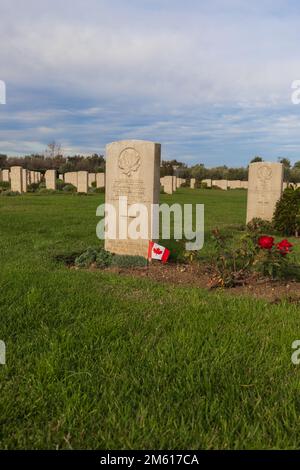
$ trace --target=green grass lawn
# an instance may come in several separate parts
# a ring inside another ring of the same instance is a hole
[[[0,367],[0,448],[5,449],[33,448],[72,449],[213,449],[300,448],[300,367],[291,364],[292,342],[300,337],[300,314],[298,306],[284,301],[278,305],[252,299],[235,297],[216,291],[210,292],[194,288],[163,285],[145,280],[101,272],[68,270],[56,257],[65,254],[84,251],[89,245],[96,245],[96,208],[103,200],[103,194],[84,197],[68,195],[40,196],[0,197],[0,316],[0,337],[7,345],[7,365]],[[245,222],[246,191],[191,190],[182,188],[174,195],[161,197],[164,202],[205,203],[206,232],[217,225],[240,224]]]

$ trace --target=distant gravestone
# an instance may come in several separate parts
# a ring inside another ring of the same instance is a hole
[[[22,169],[22,192],[27,192],[27,186],[28,182],[27,169]]]
[[[21,166],[14,166],[10,168],[11,186],[11,191],[22,193],[22,178],[23,180],[22,170],[23,170]]]
[[[99,188],[104,188],[105,186],[105,173],[97,173],[96,176],[96,187]]]
[[[219,188],[223,190],[227,190],[228,188],[228,181],[223,179],[224,180],[214,180],[212,181],[212,185]]]
[[[228,183],[229,188],[232,189],[240,189],[241,187],[241,181],[239,180],[229,180]]]
[[[191,178],[190,183],[190,187],[191,189],[195,189],[196,179],[195,178]]]
[[[73,186],[77,188],[78,183],[78,179],[77,172],[69,172],[65,173],[65,183],[68,184],[72,184]]]
[[[5,182],[9,182],[10,180],[9,170],[8,169],[4,169],[3,171],[2,169],[2,181]]]
[[[96,183],[96,173],[89,173],[88,176],[88,186],[91,187],[92,187],[93,183]]]
[[[254,218],[262,218],[260,219],[271,221],[273,216],[276,204],[281,197],[283,184],[283,164],[279,163],[259,162],[249,164],[248,190],[247,211],[247,223]]]
[[[172,187],[173,191],[174,192],[175,192],[177,188],[177,177],[175,176],[171,177],[173,178],[173,189]]]
[[[160,184],[160,160],[161,148],[160,144],[145,141],[133,140],[127,141],[115,142],[107,145],[106,152],[106,202],[114,207],[117,215],[117,223],[116,238],[113,237],[106,233],[105,243],[105,247],[108,251],[119,254],[138,255],[147,258],[148,254],[149,241],[152,240],[153,221],[152,204],[159,204]],[[148,214],[148,222],[145,233],[137,239],[132,239],[129,234],[128,229],[131,224],[138,224],[139,216],[136,211],[130,212],[133,204],[142,204]]]
[[[207,187],[210,188],[212,187],[212,180],[210,179],[204,179],[203,178],[202,183],[206,184]]]
[[[33,171],[28,172],[30,173],[30,180],[31,184],[34,184],[36,182],[35,179],[35,172]]]
[[[173,176],[165,176],[163,179],[163,183],[164,191],[166,194],[172,194],[173,192]]]
[[[46,188],[52,190],[56,190],[56,170],[47,170],[45,174],[45,176]]]
[[[77,192],[82,193],[87,193],[88,191],[88,172],[86,171],[79,171],[77,174]]]

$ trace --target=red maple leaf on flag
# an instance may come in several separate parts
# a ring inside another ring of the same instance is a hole
[[[158,248],[154,248],[153,251],[155,254],[160,255],[163,253],[162,250],[161,250]]]

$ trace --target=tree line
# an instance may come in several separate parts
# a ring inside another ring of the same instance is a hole
[[[42,172],[48,169],[54,169],[61,173],[76,171],[101,172],[105,172],[105,159],[103,155],[95,153],[89,156],[78,155],[70,156],[65,156],[60,144],[53,142],[47,146],[44,154],[33,154],[22,157],[10,157],[0,153],[0,168],[3,169],[18,165],[28,169]],[[202,162],[189,167],[187,164],[173,159],[162,161],[160,172],[160,177],[174,175],[187,179],[194,178],[198,180],[209,179],[217,180],[221,179],[246,181],[248,178],[248,167],[229,167],[225,165],[211,168],[207,168]],[[284,165],[284,181],[295,183],[300,183],[300,162],[298,160],[293,166],[288,158],[279,158],[278,161]],[[263,162],[262,157],[256,156],[249,162]]]
[[[217,180],[223,179],[228,180],[235,180],[248,181],[248,167],[229,167],[225,165],[211,168],[207,168],[204,164],[200,163],[189,167],[184,163],[173,160],[168,161],[162,161],[161,176],[176,175],[183,178],[195,178],[198,180],[208,179]],[[297,161],[293,166],[288,158],[278,158],[278,162],[282,163],[284,168],[284,181],[295,183],[300,183],[300,161]],[[250,161],[250,163],[265,161],[261,157],[257,156]]]

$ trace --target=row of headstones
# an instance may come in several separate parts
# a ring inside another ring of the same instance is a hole
[[[186,183],[186,179],[175,176],[166,176],[161,178],[160,179],[160,183],[163,187],[166,194],[172,194],[179,188],[184,184]]]
[[[65,183],[70,184],[77,188],[77,191],[81,193],[87,193],[89,188],[95,185],[96,188],[105,188],[105,173],[89,173],[86,171],[79,171],[77,172],[68,172],[63,175],[60,175],[60,178],[64,180]]]
[[[20,166],[14,166],[10,168],[10,170],[6,169],[0,170],[0,181],[10,183],[11,191],[23,193],[21,192],[27,192],[27,186],[34,183],[39,184],[42,179],[42,174],[37,171],[31,171],[24,169]]]
[[[242,189],[240,188],[247,189],[248,187],[248,181],[234,180],[217,180],[205,179],[201,181],[209,188],[213,187],[217,187],[224,190],[231,189]],[[186,183],[186,179],[182,178],[179,178],[175,176],[166,176],[160,179],[161,184],[164,188],[164,193],[171,194],[178,189],[181,185]],[[191,177],[190,184],[190,188],[195,190],[196,184],[196,179]]]
[[[22,193],[27,192],[28,185],[35,184],[39,184],[42,180],[42,173],[37,171],[32,171],[24,169],[20,166],[14,166],[9,169],[0,170],[0,181],[6,182],[10,182],[11,191]],[[67,184],[71,184],[76,187],[78,192],[87,193],[89,187],[91,187],[94,183],[97,188],[101,188],[105,187],[105,173],[89,173],[86,171],[80,171],[78,172],[69,172],[59,175],[59,179],[63,180]],[[57,175],[56,170],[47,170],[45,173],[45,184],[47,189],[56,190],[57,184]]]
[[[216,187],[223,190],[234,189],[248,189],[248,181],[236,180],[227,180],[223,179],[219,180],[205,179],[201,181],[203,182],[201,183],[205,183],[208,188],[215,187]]]
[[[106,176],[107,180],[105,200],[115,207],[117,217],[119,221],[120,210],[118,198],[125,195],[128,199],[128,207],[132,204],[143,203],[151,214],[151,204],[159,204],[160,182],[164,187],[165,192],[173,192],[181,183],[176,181],[176,177],[167,176],[160,180],[160,144],[140,141],[124,141],[108,144],[106,152]],[[248,190],[247,211],[247,223],[254,218],[260,218],[266,220],[272,220],[276,204],[282,195],[283,187],[283,165],[279,163],[258,162],[249,165],[248,188],[245,182],[243,183]],[[136,255],[147,257],[148,249],[148,241],[152,239],[153,235],[152,231],[153,221],[148,226],[148,238],[136,240],[137,239],[113,237],[105,239],[105,248],[114,253]],[[134,220],[128,210],[125,216],[122,208],[122,225],[126,219],[128,225]],[[211,186],[221,183],[213,180]],[[235,187],[241,187],[238,182],[234,181]],[[229,184],[226,179],[226,190]]]

